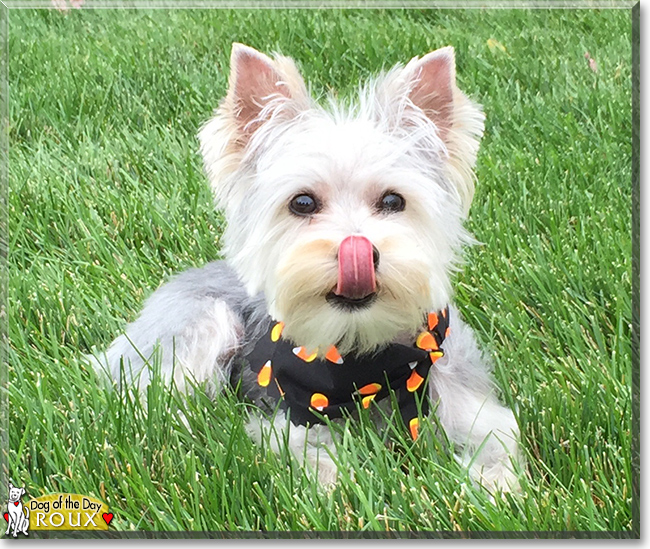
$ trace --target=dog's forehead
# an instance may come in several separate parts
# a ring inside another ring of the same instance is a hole
[[[389,184],[392,169],[401,162],[393,139],[380,131],[370,121],[359,119],[335,121],[324,117],[310,121],[294,131],[287,132],[266,157],[261,173],[276,184],[291,187],[302,187],[310,188],[315,185],[334,192],[355,193],[363,194],[370,187],[381,187],[383,183]]]

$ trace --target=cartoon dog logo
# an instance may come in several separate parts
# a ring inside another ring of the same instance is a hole
[[[20,499],[25,493],[25,489],[23,488],[14,487],[13,484],[9,483],[9,492],[8,511],[4,516],[8,522],[8,526],[5,535],[8,535],[13,526],[13,537],[17,537],[17,533],[21,532],[26,536],[28,535],[29,521],[29,510],[23,507],[23,505]]]

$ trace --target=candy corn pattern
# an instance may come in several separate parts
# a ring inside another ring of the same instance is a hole
[[[299,358],[306,362],[312,362],[317,358],[318,354],[317,350],[312,352],[308,351],[305,347],[297,347],[293,349],[293,353]]]
[[[411,436],[414,441],[417,440],[418,436],[419,426],[419,418],[415,417],[409,421],[409,429]]]
[[[361,387],[358,391],[360,395],[374,395],[378,393],[382,388],[382,385],[378,383],[371,383]]]
[[[362,396],[361,402],[364,409],[368,408],[373,400],[377,397],[378,393],[382,390],[382,385],[379,383],[372,383],[365,385],[358,390],[358,394]]]
[[[282,322],[277,322],[273,327],[271,331],[271,339],[273,342],[277,342],[280,338],[282,334],[282,332],[284,328],[284,323]]]
[[[429,351],[438,350],[438,344],[434,336],[428,331],[423,331],[418,337],[416,341],[416,346],[421,349]]]
[[[330,346],[325,353],[295,345],[283,338],[284,322],[270,321],[268,332],[256,342],[253,349],[246,358],[255,374],[258,386],[264,389],[269,397],[277,401],[279,408],[290,411],[291,422],[298,425],[324,422],[314,411],[334,419],[349,413],[370,408],[372,404],[394,394],[403,421],[412,439],[416,440],[419,434],[420,414],[426,415],[429,410],[427,378],[433,364],[444,356],[443,341],[450,335],[449,312],[445,310],[428,313],[424,319],[425,329],[420,332],[412,345],[392,344],[378,352],[363,356],[342,356],[335,346]]]
[[[420,388],[420,387],[425,379],[414,369],[411,374],[406,383],[406,387],[409,392],[413,392]]]
[[[321,411],[329,405],[329,401],[327,397],[320,393],[314,393],[310,399],[310,403],[311,407],[315,408],[316,410]]]
[[[335,364],[343,364],[343,359],[339,353],[335,346],[331,346],[327,352],[325,356],[326,359]]]
[[[428,326],[429,330],[434,330],[438,324],[439,320],[438,318],[438,314],[434,312],[432,312],[428,314]]]
[[[259,372],[257,376],[257,381],[260,386],[265,387],[269,385],[271,379],[272,373],[272,364],[269,359],[264,365]]]

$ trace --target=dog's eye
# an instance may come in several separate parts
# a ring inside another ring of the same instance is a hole
[[[301,194],[294,197],[289,204],[289,208],[291,212],[299,216],[306,216],[317,212],[319,208],[319,205],[316,199],[312,195],[306,194]]]
[[[379,210],[383,212],[399,212],[404,210],[405,206],[405,199],[400,195],[396,193],[391,192],[384,195],[380,201],[378,205]]]

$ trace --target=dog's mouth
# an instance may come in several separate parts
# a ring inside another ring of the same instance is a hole
[[[352,298],[337,294],[333,289],[326,296],[326,301],[331,305],[342,310],[350,312],[367,308],[377,299],[377,292],[373,292],[361,298]]]
[[[330,304],[345,311],[355,311],[369,307],[376,298],[377,294],[376,268],[379,261],[379,252],[367,237],[360,235],[350,235],[341,242],[337,255],[338,265],[338,277],[336,286],[327,294],[326,299]]]

